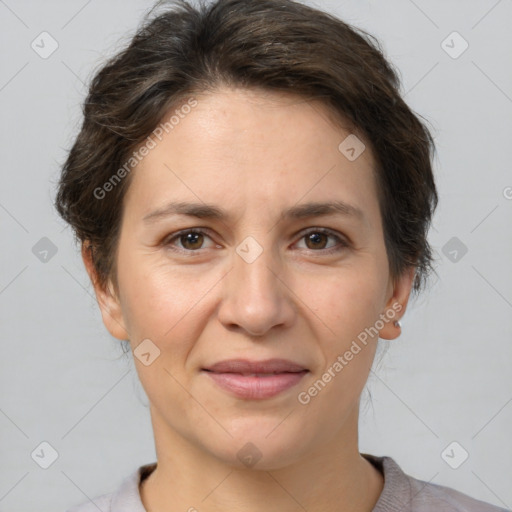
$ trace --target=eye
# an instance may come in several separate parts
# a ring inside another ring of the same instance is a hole
[[[333,232],[324,228],[313,228],[301,236],[301,240],[305,240],[306,245],[306,249],[311,250],[314,252],[320,252],[329,253],[336,252],[348,247],[349,243]],[[330,247],[326,247],[329,238],[339,243],[332,245]]]
[[[306,245],[306,249],[314,252],[329,253],[337,252],[349,247],[349,243],[333,232],[324,228],[312,228],[301,236],[300,241],[305,240]],[[164,241],[164,245],[175,251],[188,253],[199,252],[199,250],[209,248],[204,246],[205,239],[211,239],[206,230],[199,228],[190,228],[176,233]],[[330,238],[335,243],[328,247]],[[213,243],[209,246],[212,248],[219,245]]]
[[[189,229],[178,232],[164,242],[165,246],[169,246],[173,249],[180,251],[193,252],[197,252],[198,249],[202,249],[205,237],[211,240],[207,233],[204,230],[195,228],[197,229]],[[175,241],[180,243],[182,247],[172,247]]]

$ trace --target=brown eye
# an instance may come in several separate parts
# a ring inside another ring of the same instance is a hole
[[[164,243],[165,246],[175,251],[188,253],[197,252],[201,249],[207,248],[209,247],[204,247],[206,239],[211,241],[211,237],[204,231],[196,228],[197,229],[190,229],[179,232],[168,238]],[[212,247],[216,244],[211,243],[210,247]]]
[[[196,232],[191,232],[180,236],[179,239],[184,249],[192,250],[201,248],[202,243],[204,238],[203,234]]]
[[[324,249],[327,242],[329,236],[324,233],[314,232],[305,235],[306,244],[309,249]]]
[[[300,241],[304,240],[305,242],[306,249],[314,252],[318,252],[323,254],[327,254],[340,251],[349,247],[349,243],[344,239],[333,232],[330,231],[323,228],[315,228],[302,235]],[[335,241],[333,243],[329,241]],[[331,243],[331,245],[327,244]]]

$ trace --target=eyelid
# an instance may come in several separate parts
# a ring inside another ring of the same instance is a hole
[[[195,233],[205,235],[211,239],[211,232],[208,228],[200,227],[195,227],[191,228],[187,228],[171,234],[163,239],[162,244],[163,246],[172,248],[171,250],[182,253],[192,254],[196,253],[200,254],[201,249],[194,251],[171,246],[171,242],[172,242],[190,233]]]
[[[300,231],[293,236],[295,237],[299,237],[296,243],[301,240],[310,233],[321,233],[337,240],[337,245],[327,249],[311,250],[313,249],[305,249],[311,253],[317,253],[320,255],[324,255],[340,251],[349,247],[351,243],[348,238],[329,228],[317,227],[310,227]],[[170,247],[170,250],[184,254],[201,254],[204,249],[190,250],[171,246],[171,242],[172,242],[190,233],[194,233],[204,235],[212,239],[210,228],[201,227],[185,228],[166,237],[165,237],[162,243],[165,247]]]
[[[300,236],[298,241],[302,240],[306,236],[311,233],[321,233],[326,235],[337,240],[338,244],[333,247],[326,249],[313,250],[309,249],[308,251],[313,254],[317,253],[320,255],[325,255],[330,254],[341,251],[343,249],[347,249],[351,244],[347,237],[343,235],[339,234],[334,230],[328,228],[318,227],[312,227],[299,232]]]

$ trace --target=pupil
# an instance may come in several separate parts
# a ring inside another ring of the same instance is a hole
[[[315,244],[321,243],[321,240],[324,235],[325,234],[319,233],[313,233],[309,235],[309,241],[313,242]]]
[[[185,238],[185,243],[183,244],[186,248],[187,246],[187,244],[192,245],[192,248],[194,248],[194,245],[197,245],[198,239],[198,238],[202,236],[202,235],[199,234],[189,233],[184,236]]]
[[[184,236],[185,240],[184,247],[188,244],[193,246],[196,245],[199,239],[202,235],[194,233],[189,233]],[[322,239],[325,235],[322,233],[311,233],[308,237],[309,242],[312,242],[316,246],[322,242]]]

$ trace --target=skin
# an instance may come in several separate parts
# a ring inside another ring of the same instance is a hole
[[[306,406],[298,402],[298,393],[308,389],[351,345],[352,341],[398,303],[403,308],[392,320],[404,315],[412,286],[414,268],[394,280],[390,277],[373,171],[375,163],[369,146],[355,161],[349,161],[337,148],[350,132],[332,123],[324,105],[276,92],[221,88],[217,92],[195,96],[199,103],[134,169],[125,201],[117,257],[118,293],[112,286],[95,288],[104,323],[114,338],[129,339],[133,350],[146,338],[159,348],[161,354],[148,367],[135,357],[138,375],[149,399],[158,466],[141,487],[141,498],[147,510],[251,511],[335,511],[371,511],[383,489],[383,476],[358,451],[359,400],[373,361],[378,340],[375,336]],[[259,360],[276,357],[293,360],[310,369],[300,384],[270,399],[244,400],[230,395],[199,370],[209,364],[237,357]],[[279,219],[282,210],[308,201],[343,200],[362,209],[364,220],[336,214],[291,220]],[[231,217],[221,220],[174,215],[146,224],[142,217],[171,201],[203,202],[227,209]],[[250,264],[235,251],[248,235],[254,238],[264,251]],[[250,468],[238,459],[237,452],[248,442],[256,446],[262,458]],[[171,237],[182,229],[202,227],[208,232],[197,239]],[[382,339],[395,339],[401,331],[389,320],[379,332]],[[308,243],[306,228],[326,228],[333,232]],[[83,251],[84,263],[94,284],[95,273],[87,252]],[[336,236],[349,242],[345,248]]]

